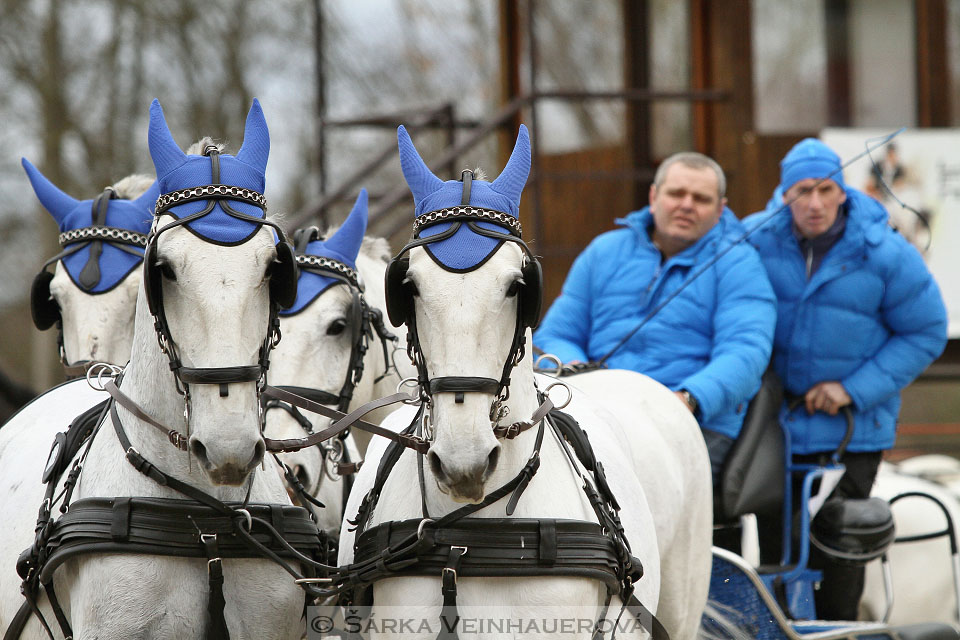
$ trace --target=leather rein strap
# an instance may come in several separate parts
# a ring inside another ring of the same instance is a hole
[[[399,402],[409,403],[418,399],[416,395],[408,393],[396,393],[366,404],[347,414],[341,412],[309,399],[277,387],[266,385],[262,391],[262,396],[275,398],[295,406],[337,420],[332,425],[322,431],[310,435],[304,438],[279,440],[264,438],[267,450],[275,452],[291,452],[319,444],[339,434],[352,426],[383,437],[424,454],[429,448],[429,442],[415,436],[398,433],[361,419],[365,415],[373,410]]]

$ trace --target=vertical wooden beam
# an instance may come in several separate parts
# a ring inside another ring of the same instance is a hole
[[[624,84],[627,89],[648,89],[650,84],[649,61],[649,47],[648,2],[644,0],[623,0],[621,7],[623,21],[624,61]],[[632,170],[651,167],[653,163],[651,144],[651,111],[650,102],[628,101],[626,105],[626,153]],[[649,185],[635,180],[630,183],[634,202],[641,203],[646,201]]]
[[[690,26],[690,44],[691,76],[690,85],[693,90],[712,88],[710,77],[711,70],[710,59],[708,52],[709,44],[708,26],[710,17],[710,3],[706,0],[691,0],[689,4]],[[711,142],[713,131],[711,125],[710,104],[695,101],[692,105],[692,120],[694,149],[708,155],[712,155]]]
[[[827,65],[827,123],[832,126],[848,126],[852,125],[851,87],[849,45],[850,36],[849,21],[849,0],[826,0],[824,4],[825,18],[825,34]]]
[[[948,12],[945,0],[915,0],[916,58],[917,106],[918,125],[922,127],[947,126],[951,125],[951,98],[950,75],[948,67],[947,38]]]
[[[734,211],[740,211],[746,205],[748,182],[752,179],[744,170],[747,165],[747,155],[753,152],[753,86],[750,0],[691,0],[691,10],[693,67],[692,82],[695,88],[710,88],[728,92],[725,100],[711,103],[702,109],[694,107],[698,147],[711,156],[724,168],[728,178],[727,196]]]
[[[520,14],[519,0],[499,0],[500,46],[500,104],[505,105],[522,93],[520,74],[520,66],[522,35],[522,22]],[[522,114],[517,113],[508,130],[516,131],[522,121]],[[509,137],[505,131],[503,142]]]

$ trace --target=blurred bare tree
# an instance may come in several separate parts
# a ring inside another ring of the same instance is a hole
[[[29,157],[54,183],[77,198],[88,198],[126,174],[153,171],[146,147],[147,106],[154,97],[162,99],[173,131],[183,147],[204,134],[225,140],[235,150],[241,139],[245,117],[255,91],[275,92],[285,66],[295,70],[295,83],[304,84],[303,64],[287,64],[291,58],[312,67],[312,24],[308,6],[294,0],[260,3],[226,0],[0,0],[0,123],[0,145],[9,152],[0,157],[0,268],[7,276],[0,285],[0,318],[7,329],[29,330],[24,303],[32,274],[46,256],[56,252],[56,228],[38,206],[19,164],[20,155]],[[25,349],[30,340],[5,339],[0,350],[0,365],[33,371],[32,382],[38,386],[53,367]],[[285,117],[285,127],[310,122],[312,92],[307,90],[308,99],[286,101],[300,117]],[[43,343],[40,348],[55,362],[53,350]]]

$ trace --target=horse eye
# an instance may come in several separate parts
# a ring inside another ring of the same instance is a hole
[[[408,291],[411,296],[419,296],[420,293],[415,283],[410,278],[404,279],[402,284]]]
[[[299,482],[304,486],[308,486],[309,476],[305,469],[300,465],[295,465],[294,470],[295,475]]]
[[[513,297],[517,295],[520,289],[521,285],[521,281],[516,280],[511,283],[506,293],[506,297]]]
[[[329,326],[326,333],[329,335],[334,336],[339,335],[343,332],[347,325],[346,321],[342,319],[339,319],[332,322]]]
[[[176,275],[173,270],[171,266],[167,263],[160,263],[156,265],[160,271],[161,275],[166,279],[170,281],[177,281]]]

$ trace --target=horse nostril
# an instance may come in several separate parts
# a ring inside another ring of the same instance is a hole
[[[431,470],[438,480],[446,479],[447,475],[444,470],[442,463],[438,455],[434,451],[430,450],[427,454],[427,456]]]
[[[488,455],[488,462],[487,467],[484,473],[484,479],[489,478],[496,468],[498,463],[501,447],[498,443]]]
[[[255,446],[255,451],[253,456],[248,467],[248,471],[262,462],[265,454],[265,443],[262,437],[257,442]]]
[[[209,462],[205,446],[197,438],[191,438],[189,442],[189,447],[192,454],[204,465],[209,465]]]

